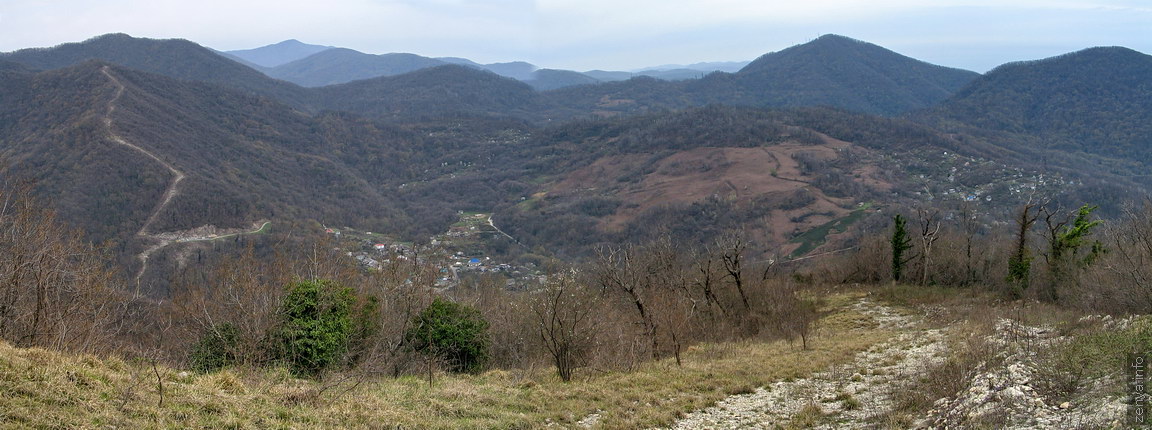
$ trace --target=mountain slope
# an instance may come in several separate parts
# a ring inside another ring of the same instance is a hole
[[[435,59],[448,64],[454,64],[472,67],[478,69],[487,70],[502,76],[508,77],[522,81],[527,81],[533,79],[533,72],[539,69],[534,65],[523,61],[501,63],[481,64],[464,58],[454,57],[440,57]]]
[[[269,69],[265,71],[271,77],[288,81],[307,87],[317,87],[385,76],[392,76],[446,64],[442,61],[413,54],[403,53],[394,53],[379,55],[367,54],[345,48],[333,48]]]
[[[445,65],[396,76],[375,78],[313,89],[318,105],[326,109],[339,110],[394,119],[417,119],[423,117],[471,115],[513,116],[521,118],[537,116],[540,105],[538,94],[527,84],[489,72],[458,65]]]
[[[590,76],[577,72],[565,70],[545,69],[539,69],[532,73],[532,79],[523,81],[537,90],[544,91],[561,88],[579,85],[587,85],[599,83],[599,80]]]
[[[252,49],[227,51],[226,53],[262,67],[273,68],[287,63],[305,58],[309,56],[333,48],[328,46],[306,44],[294,39],[290,39],[274,44]]]
[[[943,100],[979,75],[974,72],[937,66],[904,56],[875,45],[836,35],[825,35],[811,42],[762,56],[736,73],[734,85],[743,92],[737,97],[743,104],[761,106],[784,107],[827,105],[863,112],[891,115],[929,106]]]
[[[0,54],[0,61],[10,61],[41,70],[57,69],[75,65],[90,60],[100,60],[137,70],[179,79],[212,83],[273,97],[300,107],[306,105],[306,97],[300,88],[292,84],[272,79],[255,70],[228,59],[208,49],[189,41],[177,39],[158,40],[132,37],[124,34],[108,34],[77,43],[65,44],[50,48],[35,48]]]
[[[407,218],[398,211],[383,182],[404,178],[411,166],[406,163],[419,140],[411,133],[346,116],[334,115],[309,116],[272,100],[210,85],[176,80],[97,62],[87,62],[76,66],[45,72],[27,78],[22,90],[0,86],[4,107],[0,109],[0,157],[6,160],[2,176],[35,179],[39,195],[49,196],[64,220],[87,231],[90,240],[100,242],[111,239],[119,243],[116,252],[124,261],[155,244],[155,238],[165,234],[176,237],[199,227],[244,228],[259,220],[317,220],[403,232],[409,228]]]
[[[25,76],[19,86],[0,86],[0,98],[6,101],[0,107],[0,157],[5,160],[3,175],[33,179],[40,194],[51,197],[63,219],[85,229],[91,239],[101,241],[113,238],[126,238],[139,229],[167,184],[167,173],[162,167],[147,162],[108,141],[101,119],[113,94],[112,85],[100,73],[100,63],[86,63],[80,66]]]
[[[599,112],[604,115],[640,113],[657,109],[679,109],[710,104],[722,104],[765,108],[826,106],[866,113],[891,116],[930,106],[944,99],[979,75],[973,72],[936,66],[906,57],[878,46],[835,35],[827,35],[809,43],[762,56],[736,73],[712,72],[699,79],[655,83],[648,79],[633,79],[602,85],[557,90],[552,98],[556,104],[571,110]],[[609,79],[617,75],[596,72],[593,76]],[[687,77],[672,71],[665,77]],[[702,72],[686,71],[694,75]]]
[[[1132,158],[1152,162],[1152,56],[1121,47],[1102,47],[1088,49],[1042,60],[1007,64],[992,70],[966,87],[929,114],[977,127],[1043,136],[1056,148]]]
[[[516,62],[494,63],[481,65],[481,67],[499,75],[523,81],[532,79],[532,73],[537,70],[536,66],[527,62],[517,61]]]

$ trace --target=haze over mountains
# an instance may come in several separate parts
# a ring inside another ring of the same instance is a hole
[[[431,58],[408,53],[368,54],[349,49],[305,44],[294,39],[275,44],[248,50],[227,51],[224,55],[262,71],[269,76],[309,87],[330,85],[383,76],[391,76],[442,65],[457,64],[488,71],[525,82],[540,90],[548,90],[570,86],[622,80],[640,76],[648,76],[668,80],[696,79],[712,71],[736,72],[748,62],[724,62],[696,63],[689,65],[662,65],[629,72],[597,70],[583,73],[565,70],[543,69],[526,62],[480,64],[467,59],[451,57]]]
[[[223,53],[262,68],[273,68],[334,48],[330,46],[326,46],[307,44],[294,39],[290,39],[274,44],[252,49],[228,51]]]
[[[2,175],[31,178],[70,223],[83,227],[93,241],[113,240],[126,266],[148,243],[136,234],[153,217],[156,232],[192,230],[207,225],[241,228],[259,220],[306,220],[382,231],[417,240],[446,229],[459,211],[489,212],[525,246],[569,256],[585,255],[596,244],[632,241],[669,233],[688,241],[739,228],[786,253],[809,252],[835,240],[832,233],[809,241],[807,231],[829,231],[824,225],[849,218],[864,206],[977,201],[986,215],[1008,213],[1030,193],[1044,193],[1056,202],[1101,204],[1104,214],[1148,191],[1152,110],[1152,56],[1123,48],[1093,48],[1049,59],[1004,65],[984,75],[928,64],[862,41],[831,35],[759,58],[732,73],[717,71],[698,79],[671,81],[645,76],[610,82],[571,71],[537,70],[527,62],[481,65],[462,59],[432,59],[412,54],[371,55],[291,41],[232,55],[261,68],[262,72],[189,41],[140,39],[116,33],[79,43],[0,54],[0,155],[4,161]],[[271,77],[290,71],[307,86]],[[186,175],[178,185],[161,160]],[[177,189],[169,204],[156,204],[169,189]]]

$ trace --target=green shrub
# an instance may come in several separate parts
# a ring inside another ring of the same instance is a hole
[[[475,373],[483,369],[489,357],[489,349],[488,324],[476,309],[460,304],[437,298],[426,308],[414,317],[412,326],[405,334],[405,340],[410,347],[419,352],[432,355],[446,362],[450,371]]]
[[[239,343],[239,334],[237,328],[232,323],[223,323],[207,328],[194,346],[190,358],[192,370],[203,373],[210,373],[235,364],[237,360],[237,347]]]
[[[352,289],[325,280],[300,281],[289,287],[289,291],[279,310],[280,325],[275,337],[277,350],[275,355],[286,363],[291,371],[298,375],[312,376],[339,362],[347,350],[350,336],[353,330],[352,309],[355,298]]]

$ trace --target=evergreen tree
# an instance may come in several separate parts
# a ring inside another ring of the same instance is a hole
[[[904,257],[906,251],[912,249],[911,240],[906,230],[906,220],[902,215],[898,214],[893,217],[894,223],[894,230],[891,238],[892,252],[892,272],[894,281],[899,282],[902,276],[903,270],[908,259]]]
[[[1074,280],[1078,271],[1090,265],[1105,251],[1101,241],[1088,239],[1095,227],[1101,224],[1102,220],[1091,220],[1091,214],[1098,206],[1083,205],[1076,212],[1070,226],[1066,219],[1062,222],[1053,222],[1051,215],[1046,220],[1049,230],[1049,244],[1048,263],[1050,279],[1046,298],[1054,302],[1059,300],[1058,288],[1060,284]]]

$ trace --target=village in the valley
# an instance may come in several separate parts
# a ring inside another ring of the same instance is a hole
[[[402,241],[383,233],[357,230],[349,228],[326,228],[325,232],[344,244],[348,256],[356,259],[361,266],[371,270],[379,270],[387,265],[402,262],[434,265],[439,271],[435,287],[442,288],[453,288],[469,277],[486,276],[504,280],[508,289],[520,289],[542,283],[546,278],[538,263],[510,256],[509,248],[521,246],[516,240],[496,227],[489,213],[458,212],[459,219],[445,232],[431,237],[427,243],[421,244]]]

